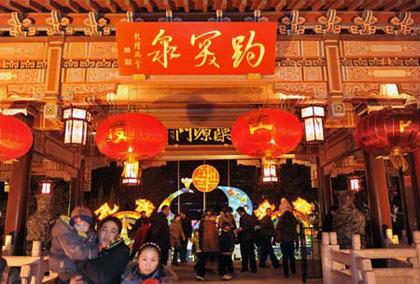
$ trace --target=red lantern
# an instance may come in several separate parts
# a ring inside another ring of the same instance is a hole
[[[383,155],[404,153],[414,149],[420,144],[420,111],[416,109],[403,109],[385,108],[381,110],[371,112],[358,123],[355,132],[355,140],[360,147],[367,152],[376,155]]]
[[[303,133],[303,126],[297,117],[290,113],[277,109],[259,109],[244,114],[238,118],[233,126],[231,135],[233,144],[239,152],[254,157],[277,157],[293,150],[301,141]]]
[[[96,134],[96,142],[100,152],[114,159],[128,160],[132,161],[150,158],[159,154],[165,149],[167,142],[167,130],[159,120],[149,115],[141,113],[126,113],[116,115],[109,117],[98,126]]]
[[[33,136],[31,131],[29,127],[22,121],[14,117],[2,115],[0,113],[0,161],[15,159],[20,157],[24,155],[28,152],[32,145],[33,141]]]

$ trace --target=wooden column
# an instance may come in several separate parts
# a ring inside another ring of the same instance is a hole
[[[326,199],[326,187],[324,177],[324,171],[320,164],[320,159],[318,158],[316,159],[317,163],[317,167],[318,183],[318,198],[320,202],[320,206],[321,220],[324,220],[327,213],[328,207],[328,205]]]
[[[413,181],[413,183],[412,183],[415,202],[415,207],[417,219],[417,230],[420,230],[420,149],[418,149],[409,155],[410,166],[411,170],[411,174]]]
[[[28,197],[30,189],[31,165],[33,153],[33,145],[27,154],[17,160],[17,162],[13,162],[10,183],[10,189],[8,195],[7,206],[6,210],[5,235],[13,234],[14,244],[13,255],[23,255],[24,250],[25,230]],[[18,116],[30,126],[32,125],[33,117],[31,116],[26,117],[22,115]]]
[[[374,240],[376,246],[384,247],[385,243],[385,235],[383,227],[386,226],[392,228],[390,205],[389,203],[387,182],[386,177],[386,172],[384,162],[382,158],[378,159],[371,155],[365,153],[365,160],[367,172],[367,191],[371,206],[370,208],[373,222]]]

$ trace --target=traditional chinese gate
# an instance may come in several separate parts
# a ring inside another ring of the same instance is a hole
[[[322,278],[321,248],[321,240],[317,238],[318,231],[311,227],[306,227],[300,226],[300,248],[302,271],[302,282],[307,284],[307,280],[310,279]]]

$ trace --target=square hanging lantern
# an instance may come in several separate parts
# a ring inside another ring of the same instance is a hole
[[[264,183],[273,182],[278,182],[277,171],[276,164],[274,160],[272,159],[268,159],[264,158],[262,162],[262,180]]]
[[[70,107],[63,111],[63,119],[65,123],[64,144],[81,145],[86,145],[87,137],[87,132],[89,124],[91,120],[91,114],[88,110],[74,107]]]
[[[400,93],[399,92],[398,85],[394,83],[383,83],[385,84],[380,84],[380,95],[384,97],[398,97]]]
[[[348,180],[349,190],[354,191],[360,191],[362,187],[362,181],[361,177],[357,176],[352,176],[348,178]]]
[[[52,189],[53,181],[49,180],[43,180],[41,183],[41,194],[50,194]]]
[[[324,141],[323,119],[325,116],[325,112],[324,107],[320,106],[309,106],[301,109],[301,116],[304,120],[306,143],[318,143]]]
[[[140,174],[139,163],[138,161],[133,162],[125,161],[122,176],[122,184],[127,185],[136,185],[140,184],[141,172]]]

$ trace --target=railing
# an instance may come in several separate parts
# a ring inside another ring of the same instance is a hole
[[[322,257],[323,279],[323,284],[342,283],[350,283],[359,284],[361,283],[374,284],[378,283],[397,284],[403,283],[410,284],[420,283],[420,231],[413,232],[414,245],[410,247],[375,249],[361,249],[360,235],[353,235],[352,249],[348,250],[340,250],[337,241],[337,237],[336,233],[323,233],[322,240]],[[372,263],[372,259],[392,259],[404,264],[405,267],[395,266],[384,268],[373,268]]]
[[[53,275],[44,278],[44,274],[49,271],[49,267],[48,262],[49,258],[41,255],[41,243],[38,241],[34,241],[32,245],[32,256],[3,256],[7,263],[8,267],[15,267],[20,268],[20,278],[22,284],[37,284],[44,283],[55,278],[55,276]],[[7,252],[7,250],[4,251]]]

